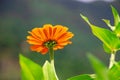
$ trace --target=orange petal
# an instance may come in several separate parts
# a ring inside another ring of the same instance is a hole
[[[43,29],[44,28],[43,30],[45,34],[49,41],[52,37],[52,27],[53,29],[52,25],[49,24],[45,24],[47,25],[44,25]]]
[[[68,28],[66,27],[64,27],[60,25],[56,25],[55,27],[57,28],[55,33],[54,34],[54,39],[56,39],[56,40],[68,30]]]
[[[44,42],[42,40],[34,38],[33,36],[27,36],[27,39],[30,40],[38,42]]]
[[[32,40],[28,40],[26,41],[30,44],[37,45],[42,45],[43,43],[44,42],[40,42]]]
[[[71,44],[73,42],[69,41],[66,41],[58,43],[58,45],[64,46],[68,44]]]
[[[37,45],[34,45],[30,47],[32,51],[41,52],[41,54],[45,54],[49,51],[48,50],[46,47]]]
[[[43,32],[43,28],[40,28],[38,31],[41,36],[41,37],[44,41],[48,41],[47,40],[46,34]]]
[[[60,36],[57,41],[60,42],[62,42],[68,40],[74,36],[71,32],[67,32],[67,33]]]
[[[41,50],[41,54],[46,54],[48,52],[48,48],[44,48]]]
[[[40,38],[36,36],[33,32],[29,32],[27,33],[31,34],[32,37],[36,39],[40,40]]]
[[[29,31],[28,33],[32,35],[32,37],[36,38],[36,39],[44,41],[43,37],[42,36],[39,32],[40,28],[34,28],[34,30],[33,28],[31,32]]]
[[[34,46],[30,46],[31,50],[33,51],[37,51],[37,49],[41,46],[39,45],[32,45]]]
[[[58,45],[54,47],[54,50],[61,49],[65,47],[63,46]]]

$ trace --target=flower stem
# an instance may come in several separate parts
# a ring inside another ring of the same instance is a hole
[[[109,69],[114,65],[115,59],[115,53],[112,53],[110,57]]]
[[[55,74],[56,80],[59,80],[57,76],[54,64],[54,52],[53,47],[50,47],[49,49],[50,61],[51,65],[53,69],[53,71]]]
[[[53,61],[54,63],[54,52],[53,47],[50,47],[49,49],[50,61],[51,63]]]

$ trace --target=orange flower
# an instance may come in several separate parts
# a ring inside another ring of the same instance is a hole
[[[73,33],[69,32],[68,33],[68,28],[61,25],[57,25],[53,26],[51,24],[47,24],[42,27],[44,28],[36,28],[32,29],[32,31],[27,33],[31,34],[29,35],[31,36],[27,36],[27,41],[30,45],[31,43],[31,50],[34,51],[41,52],[41,54],[46,54],[48,51],[49,47],[53,47],[54,50],[65,48],[63,47],[67,45],[67,44],[71,44],[72,43],[69,39],[73,37],[74,35]]]

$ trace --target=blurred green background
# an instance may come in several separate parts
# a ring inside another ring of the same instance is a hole
[[[80,74],[87,73],[93,73],[93,71],[87,57],[88,52],[92,53],[100,59],[107,65],[108,65],[109,61],[109,55],[107,55],[104,51],[102,47],[102,43],[92,34],[89,26],[83,21],[79,15],[81,13],[89,18],[92,23],[101,27],[109,28],[105,25],[105,24],[101,19],[105,18],[106,19],[110,19],[112,24],[113,24],[113,18],[111,10],[110,5],[113,5],[118,11],[120,14],[120,0],[69,0],[0,0],[0,80],[20,80],[20,73],[19,58],[19,54],[21,53],[27,57],[31,59],[37,63],[43,65],[46,59],[50,59],[48,54],[44,55],[42,55],[36,52],[32,52],[29,48],[29,46],[26,42],[26,36],[28,35],[27,31],[28,31],[35,27],[42,27],[43,24],[49,23],[54,25],[58,24],[63,25],[69,27],[69,31],[73,32],[75,35],[72,40],[73,44],[67,46],[63,49],[55,52],[55,65],[58,76],[61,80],[65,80],[70,77]],[[117,60],[119,60],[120,58],[119,59],[120,54],[117,54]],[[89,2],[92,1],[94,2]]]

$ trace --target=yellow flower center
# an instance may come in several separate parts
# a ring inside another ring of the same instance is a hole
[[[52,40],[48,41],[43,44],[48,48],[52,48],[58,43],[56,41]]]

